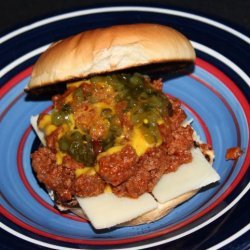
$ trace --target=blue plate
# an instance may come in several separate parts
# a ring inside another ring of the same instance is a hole
[[[135,249],[153,247],[164,244],[164,247],[193,246],[198,247],[225,246],[238,237],[242,238],[249,228],[249,216],[244,209],[235,221],[235,216],[227,216],[237,207],[249,197],[249,162],[250,158],[249,145],[249,127],[250,115],[248,99],[250,95],[249,86],[249,38],[236,30],[213,20],[181,11],[159,8],[136,6],[122,6],[81,10],[51,17],[14,31],[0,38],[1,71],[0,76],[0,160],[0,188],[1,194],[0,199],[1,225],[2,229],[26,241],[29,247],[30,243],[58,249],[101,248]],[[29,124],[30,116],[40,113],[50,108],[51,104],[50,100],[36,100],[28,98],[23,91],[30,78],[32,66],[40,54],[52,42],[84,30],[111,25],[137,22],[151,22],[172,26],[186,35],[192,42],[197,54],[194,72],[177,78],[165,81],[163,90],[167,94],[179,98],[189,117],[194,118],[193,125],[202,138],[214,147],[216,158],[213,166],[221,176],[221,181],[217,184],[202,190],[194,197],[178,207],[162,219],[153,223],[132,227],[113,228],[109,230],[95,231],[89,223],[71,214],[63,214],[58,212],[45,191],[38,184],[33,174],[30,163],[30,154],[37,145],[38,141]],[[227,148],[240,146],[245,153],[236,161],[226,161],[225,156]],[[218,236],[213,235],[215,229],[225,232]],[[228,230],[229,222],[233,222],[237,225]]]

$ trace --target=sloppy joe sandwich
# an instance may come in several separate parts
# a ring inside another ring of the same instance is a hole
[[[167,214],[173,208],[191,197],[201,188],[219,180],[219,176],[212,166],[214,154],[211,146],[201,142],[188,121],[179,101],[162,93],[162,80],[150,77],[150,69],[179,70],[193,64],[195,57],[194,49],[186,37],[172,28],[156,24],[132,24],[115,26],[87,31],[52,44],[40,57],[33,68],[31,80],[27,87],[28,91],[35,92],[42,88],[47,89],[49,85],[66,86],[65,92],[52,97],[52,111],[31,117],[31,123],[43,144],[31,155],[33,169],[39,182],[43,183],[59,210],[70,210],[76,214],[85,218],[97,229],[109,228],[114,226],[135,225],[152,222]]]

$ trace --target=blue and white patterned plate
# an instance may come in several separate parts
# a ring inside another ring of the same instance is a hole
[[[249,37],[225,25],[207,18],[185,12],[155,7],[129,6],[121,6],[79,10],[45,19],[16,30],[0,38],[0,139],[0,213],[0,224],[3,230],[3,235],[16,240],[13,244],[26,245],[26,249],[35,245],[59,249],[99,248],[106,249],[133,249],[153,247],[164,244],[164,249],[174,247],[179,248],[191,246],[196,247],[225,246],[240,237],[242,244],[248,244],[246,239],[242,242],[242,238],[249,229],[249,218],[245,206],[249,197],[249,162],[250,158],[249,145],[249,129],[250,113],[248,100],[250,95],[249,80]],[[40,54],[52,42],[84,30],[117,24],[147,22],[169,25],[184,33],[192,42],[197,54],[194,72],[165,82],[163,91],[180,99],[189,117],[194,119],[193,125],[203,140],[212,144],[216,156],[214,167],[221,176],[221,181],[217,184],[204,189],[191,199],[178,207],[162,219],[153,223],[132,227],[115,228],[108,230],[96,231],[85,221],[71,214],[61,214],[54,207],[46,192],[38,184],[33,174],[30,163],[30,154],[37,145],[38,141],[29,124],[29,117],[50,108],[51,104],[50,100],[36,100],[28,98],[23,89],[29,81],[32,66]],[[245,153],[236,161],[226,161],[225,156],[227,148],[240,146]],[[220,230],[220,235],[215,235],[214,230]],[[228,228],[234,222],[235,226]]]

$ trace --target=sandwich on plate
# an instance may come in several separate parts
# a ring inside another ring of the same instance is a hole
[[[179,100],[165,95],[162,91],[163,80],[150,77],[150,71],[170,72],[181,70],[193,64],[195,59],[195,51],[187,38],[176,30],[166,26],[145,23],[141,24],[120,25],[86,31],[54,43],[41,55],[33,68],[31,79],[26,89],[32,94],[56,86],[62,86],[66,91],[55,94],[52,98],[52,110],[46,113],[37,114],[31,117],[31,123],[42,143],[31,156],[31,162],[38,181],[44,184],[50,196],[59,210],[68,210],[87,219],[97,230],[116,226],[135,225],[152,222],[161,218],[175,207],[193,196],[203,187],[221,179],[212,166],[214,154],[210,145],[202,143],[190,124]]]

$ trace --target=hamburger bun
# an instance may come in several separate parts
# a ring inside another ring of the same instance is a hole
[[[39,58],[33,69],[31,79],[27,87],[28,90],[53,84],[87,77],[93,75],[106,73],[151,64],[168,63],[193,62],[195,58],[195,53],[191,44],[187,38],[179,32],[169,27],[157,24],[144,23],[146,24],[141,24],[119,25],[106,28],[100,28],[83,32],[52,44]],[[180,63],[178,67],[182,67]]]

